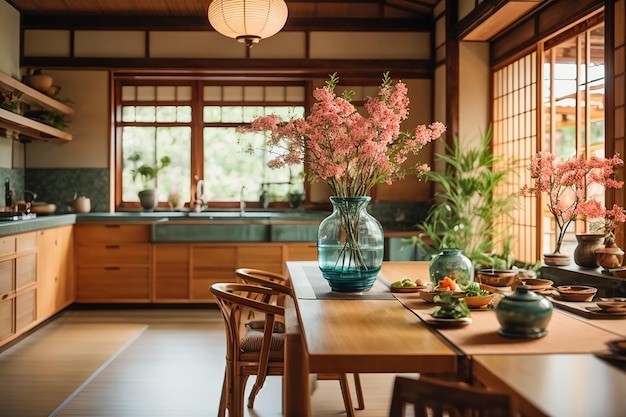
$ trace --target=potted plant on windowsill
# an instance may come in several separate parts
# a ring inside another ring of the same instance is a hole
[[[134,166],[130,171],[133,182],[136,181],[137,177],[141,177],[143,188],[138,194],[141,206],[144,210],[153,211],[158,205],[158,195],[155,185],[155,181],[159,172],[171,164],[171,160],[169,156],[164,156],[157,162],[152,164],[146,163],[142,163],[142,155],[138,152],[134,152],[128,159]]]

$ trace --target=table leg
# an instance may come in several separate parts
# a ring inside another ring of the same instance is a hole
[[[310,388],[308,355],[307,354],[297,318],[297,314],[292,298],[287,298],[285,305],[285,321],[286,325],[285,344],[285,357],[283,387],[283,409],[285,417],[311,417]]]

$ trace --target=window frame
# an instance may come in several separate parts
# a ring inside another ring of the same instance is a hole
[[[197,182],[204,174],[204,127],[238,127],[243,123],[226,123],[204,122],[203,115],[204,106],[219,103],[220,106],[303,106],[307,112],[311,86],[305,79],[266,79],[246,80],[211,78],[197,74],[191,74],[183,76],[167,74],[140,74],[112,73],[112,92],[112,115],[114,179],[115,211],[140,210],[139,201],[124,201],[122,190],[124,163],[122,129],[130,124],[122,121],[122,108],[129,103],[150,106],[179,105],[184,102],[157,101],[122,101],[122,86],[191,86],[191,101],[185,103],[192,106],[192,121],[187,123],[176,123],[176,125],[185,125],[191,127],[189,195],[191,200],[184,203],[188,209],[193,204]],[[259,86],[268,87],[277,86],[284,87],[295,86],[303,88],[304,96],[302,101],[286,100],[278,101],[256,100],[247,101],[243,100],[205,101],[203,97],[203,88],[206,86],[233,87]],[[239,202],[227,201],[211,201],[211,206],[221,208],[239,208]],[[282,201],[272,201],[272,207],[289,207],[289,203],[286,199]],[[167,123],[140,123],[146,127],[167,125]],[[159,201],[159,209],[168,208],[167,202]],[[253,207],[258,205],[259,201],[248,201],[248,206]],[[305,196],[307,193],[307,182],[304,186]]]

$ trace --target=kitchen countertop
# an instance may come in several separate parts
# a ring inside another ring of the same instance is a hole
[[[45,215],[40,215],[33,219],[10,221],[0,221],[0,236],[3,236],[80,223],[91,223],[113,221],[128,223],[169,224],[215,224],[219,223],[228,224],[257,224],[280,225],[300,224],[309,226],[318,224],[330,213],[318,211],[286,210],[265,211],[261,210],[248,210],[242,217],[238,210],[231,210],[227,209],[197,213],[184,211],[124,212],[100,212]],[[399,231],[385,226],[385,237],[408,237],[416,235],[418,231]]]

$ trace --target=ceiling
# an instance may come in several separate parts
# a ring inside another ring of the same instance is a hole
[[[181,19],[207,20],[207,10],[210,0],[67,0],[7,0],[26,20],[40,21],[44,17],[52,25],[54,20],[62,19],[67,23],[80,16],[95,17],[112,17],[117,16],[121,18],[139,17],[145,20],[152,17],[156,25],[165,26],[169,18],[173,22],[181,22]],[[361,21],[370,24],[372,20],[383,21],[392,21],[412,19],[419,21],[432,21],[433,8],[437,0],[286,0],[289,10],[289,18],[286,26],[287,30],[292,22],[296,22],[298,28],[305,26],[314,27],[328,27],[328,21],[349,20],[348,26],[354,28],[355,22]],[[101,19],[114,25],[114,19]]]

